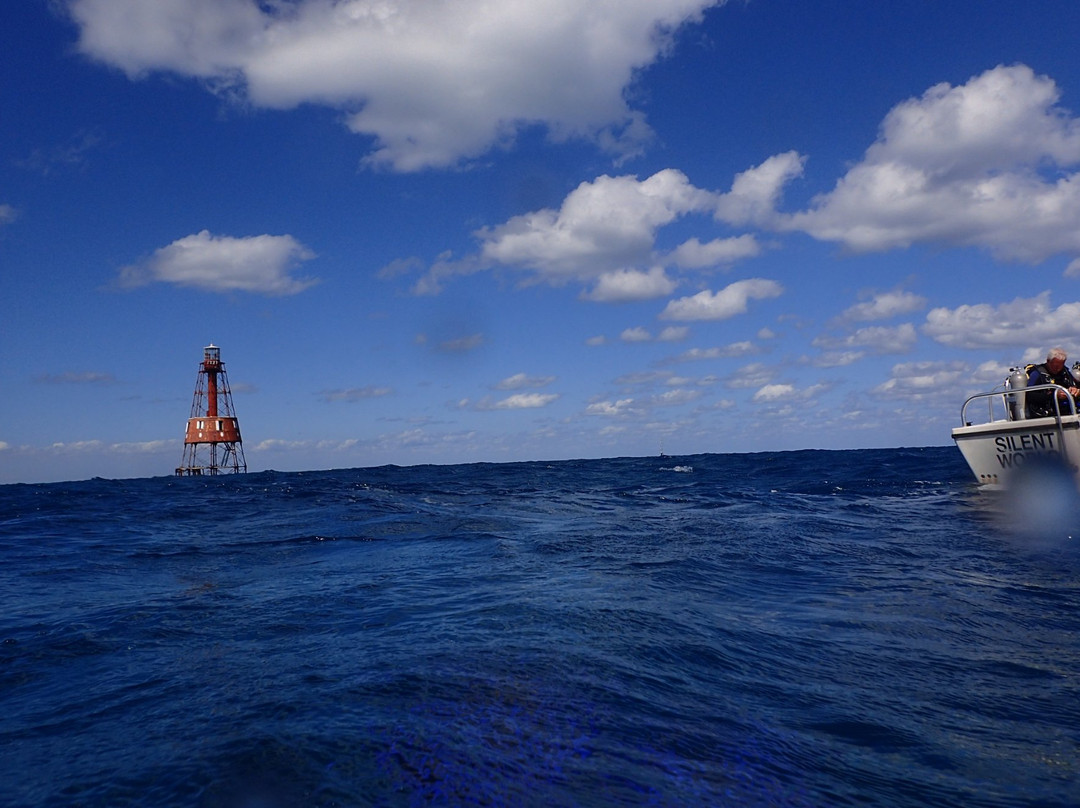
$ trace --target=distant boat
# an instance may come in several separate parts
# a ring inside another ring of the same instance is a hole
[[[968,398],[961,407],[961,426],[952,429],[951,435],[980,485],[995,486],[1007,485],[1025,466],[1040,462],[1063,462],[1076,476],[1080,467],[1080,422],[1075,403],[1064,388],[1053,384],[1026,386],[1027,376],[1018,368],[1014,368],[1003,385],[989,392],[979,393]],[[1025,403],[1028,393],[1041,390],[1066,392],[1063,398],[1053,395],[1055,413],[1051,416],[1028,418]],[[985,404],[985,420],[981,415]]]

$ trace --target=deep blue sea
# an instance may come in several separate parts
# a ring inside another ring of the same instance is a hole
[[[1077,806],[1080,802],[1080,550],[1077,537],[1011,532],[1001,515],[1018,504],[976,486],[956,448],[793,452],[344,470],[0,486],[0,806],[428,806]]]

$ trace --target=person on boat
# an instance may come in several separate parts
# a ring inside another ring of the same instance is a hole
[[[1072,396],[1074,401],[1080,401],[1080,385],[1066,366],[1067,353],[1060,347],[1049,350],[1045,363],[1032,366],[1028,374],[1028,386],[1054,384],[1066,389],[1057,391],[1058,398],[1062,401],[1067,400],[1067,396]],[[1055,408],[1051,390],[1030,391],[1026,395],[1027,414],[1029,418],[1052,416],[1058,412],[1069,413],[1068,405]]]

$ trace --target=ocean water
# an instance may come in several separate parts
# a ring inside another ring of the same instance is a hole
[[[1074,806],[1080,804],[1080,552],[1076,536],[1011,532],[1002,516],[1022,505],[976,487],[954,447],[409,467],[0,486],[0,805],[5,806],[724,806]]]

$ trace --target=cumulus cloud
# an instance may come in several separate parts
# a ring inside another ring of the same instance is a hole
[[[749,301],[776,297],[783,293],[783,287],[775,281],[757,278],[734,282],[716,293],[706,290],[692,296],[670,301],[660,315],[661,319],[686,321],[724,320],[747,311]]]
[[[627,398],[614,401],[600,401],[589,404],[585,411],[587,415],[591,415],[618,418],[644,414],[645,410],[632,398]]]
[[[553,139],[589,138],[620,159],[639,153],[651,134],[642,114],[626,105],[626,90],[637,71],[655,62],[669,49],[680,26],[698,21],[703,10],[724,0],[505,0],[495,4],[479,0],[434,3],[423,0],[300,0],[264,2],[230,0],[66,0],[70,13],[80,30],[79,47],[84,54],[124,70],[133,79],[158,70],[197,78],[219,92],[236,94],[255,106],[285,109],[309,102],[343,110],[349,130],[374,138],[376,148],[368,162],[402,171],[453,165],[511,140],[520,127],[542,122]]]
[[[559,210],[545,209],[518,216],[499,226],[481,230],[476,235],[482,240],[481,259],[488,263],[534,270],[543,281],[556,284],[570,280],[585,281],[632,266],[650,263],[657,230],[689,212],[709,210],[713,195],[693,186],[682,172],[666,168],[642,181],[632,176],[602,176],[591,182],[583,182],[565,198]]]
[[[661,342],[677,342],[685,340],[689,333],[689,328],[685,326],[667,326],[657,335],[657,340]]]
[[[554,393],[516,393],[492,405],[492,409],[524,409],[541,408],[559,399],[561,395]]]
[[[504,379],[499,382],[495,385],[495,389],[504,390],[514,390],[528,388],[537,388],[546,386],[552,383],[556,380],[556,376],[530,376],[524,373],[518,373]]]
[[[670,372],[658,371],[639,371],[621,375],[616,378],[615,382],[620,385],[634,386],[641,385],[654,385],[659,383],[668,384],[674,377]]]
[[[913,312],[924,308],[927,304],[926,298],[900,290],[894,290],[875,294],[870,299],[854,305],[850,307],[841,314],[840,319],[852,322],[880,320]]]
[[[896,353],[904,353],[911,349],[917,341],[917,335],[914,325],[909,322],[893,327],[876,326],[859,329],[845,336],[820,336],[814,339],[812,344],[817,347],[832,351],[837,351],[854,348],[868,348],[877,354]]]
[[[829,389],[831,385],[825,384],[814,384],[803,388],[799,388],[789,383],[766,384],[754,393],[752,400],[757,403],[763,403],[782,402],[786,404],[800,401],[804,402]]]
[[[703,242],[695,236],[668,252],[656,249],[659,230],[693,214],[714,215],[727,196],[694,186],[683,172],[668,167],[642,180],[632,175],[604,176],[580,184],[566,196],[558,208],[545,208],[514,217],[501,224],[482,228],[473,234],[479,243],[477,252],[455,259],[443,253],[414,286],[415,293],[430,294],[441,292],[443,279],[502,266],[527,273],[526,283],[544,283],[555,286],[576,283],[590,286],[581,299],[608,303],[646,300],[671,295],[680,281],[670,273],[679,270],[707,270],[758,256],[763,248],[752,233]],[[414,266],[406,260],[388,264],[383,277],[390,277]],[[765,219],[757,207],[752,218]]]
[[[671,261],[679,267],[693,269],[722,266],[744,259],[758,256],[761,252],[761,247],[756,238],[749,233],[737,237],[713,239],[703,245],[697,237],[688,240],[675,249],[670,256]]]
[[[359,444],[358,440],[354,438],[339,441],[335,440],[324,440],[316,441],[310,440],[294,441],[273,438],[263,440],[253,447],[254,452],[291,452],[302,451],[335,452],[344,451],[353,448]]]
[[[754,224],[765,226],[774,224],[777,217],[776,209],[783,187],[793,179],[802,175],[806,158],[793,151],[771,157],[759,165],[737,175],[733,182],[731,191],[716,200],[715,218],[733,225]]]
[[[866,351],[826,351],[821,354],[808,360],[813,366],[825,368],[848,366],[860,360],[866,355]]]
[[[600,276],[592,290],[581,294],[582,299],[598,302],[627,302],[648,300],[669,295],[676,289],[676,283],[667,277],[662,267],[655,267],[646,272],[630,269],[624,269],[606,273]]]
[[[708,360],[744,356],[758,352],[759,348],[749,341],[741,341],[722,346],[707,348],[693,348],[688,350],[676,357],[671,361],[680,362]]]
[[[178,445],[179,441],[175,439],[162,439],[148,441],[112,443],[107,450],[119,454],[155,454],[167,450],[169,450]]]
[[[106,445],[101,440],[93,439],[93,440],[66,442],[55,442],[49,445],[48,450],[56,453],[75,452],[84,452],[99,451],[104,449]]]
[[[652,405],[661,407],[666,406],[675,406],[697,401],[704,394],[699,390],[674,389],[654,397],[650,400]]]
[[[890,379],[874,388],[872,392],[878,395],[909,400],[940,399],[943,390],[955,389],[968,379],[970,370],[966,363],[959,361],[920,361],[897,364],[892,369]]]
[[[726,386],[733,389],[746,389],[756,387],[761,387],[770,383],[779,370],[776,366],[759,363],[751,363],[741,368],[730,376],[726,382]]]
[[[378,270],[376,274],[378,278],[385,280],[416,273],[424,270],[425,266],[424,262],[416,256],[411,257],[395,259],[390,262]]]
[[[1080,302],[1066,303],[1052,309],[1050,302],[1050,292],[1046,291],[1033,298],[1017,298],[1012,301],[998,305],[985,304],[966,304],[953,309],[942,307],[932,309],[928,314],[922,331],[939,343],[960,348],[1018,347],[1042,344],[1046,347],[1080,337]]]
[[[467,256],[460,259],[455,259],[450,251],[444,251],[426,272],[413,285],[412,292],[419,296],[433,296],[441,293],[443,288],[443,281],[448,278],[472,274],[484,268],[475,255]],[[402,274],[397,268],[405,266],[410,259],[406,258],[404,262],[392,262],[384,268],[393,267],[390,271],[379,276],[383,278],[393,277],[391,273]]]
[[[1060,93],[1052,78],[1037,75],[1025,65],[995,67],[957,87],[942,83],[894,107],[883,121],[878,139],[830,192],[816,198],[810,209],[788,217],[783,227],[802,230],[819,239],[838,242],[855,251],[880,251],[922,243],[985,248],[999,259],[1038,262],[1056,254],[1080,255],[1080,151],[1080,121],[1057,105]]]
[[[768,401],[776,401],[791,398],[795,392],[795,387],[791,384],[768,384],[756,391],[753,397],[753,401],[757,402]]]
[[[290,295],[298,293],[317,282],[312,278],[294,278],[290,273],[302,262],[314,258],[314,253],[291,236],[260,235],[242,238],[214,235],[205,230],[196,234],[187,236],[157,250],[145,261],[121,269],[119,279],[122,286],[139,286],[154,282],[162,282],[214,292],[242,291],[267,295]]]
[[[653,339],[652,333],[642,327],[631,327],[623,330],[620,335],[620,339],[625,342],[647,342]]]

